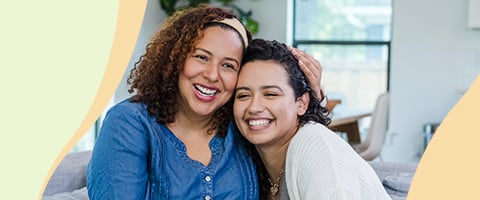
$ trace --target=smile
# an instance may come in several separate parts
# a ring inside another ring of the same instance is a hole
[[[265,126],[269,124],[270,124],[271,120],[262,119],[260,120],[248,120],[248,124],[251,126]]]
[[[215,95],[218,91],[219,90],[211,89],[207,88],[197,84],[194,85],[194,86],[198,92],[199,91],[202,95],[207,96],[211,96]]]

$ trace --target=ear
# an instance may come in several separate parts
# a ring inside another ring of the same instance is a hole
[[[306,112],[307,111],[310,100],[310,97],[308,92],[305,92],[303,95],[297,98],[297,115],[300,116],[304,115]]]

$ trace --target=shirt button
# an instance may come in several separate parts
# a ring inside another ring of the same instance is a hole
[[[210,176],[206,176],[205,179],[208,183],[209,182],[211,181],[211,177]]]
[[[208,194],[206,197],[205,195],[205,200],[211,200],[211,198]]]

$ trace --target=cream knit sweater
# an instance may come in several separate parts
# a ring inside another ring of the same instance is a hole
[[[361,158],[347,143],[333,132],[324,126],[318,123],[308,123],[301,127],[290,143],[287,153],[285,169],[285,175],[288,192],[290,199],[295,200],[387,200],[391,199],[383,187],[378,177],[375,172],[366,161]]]

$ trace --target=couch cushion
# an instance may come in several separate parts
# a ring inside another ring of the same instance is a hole
[[[400,163],[378,162],[371,161],[370,164],[377,174],[380,180],[384,186],[387,192],[392,198],[392,200],[401,200],[405,199],[408,193],[409,188],[415,172],[416,170],[417,164]]]
[[[407,193],[408,191],[413,178],[413,174],[409,173],[396,173],[394,174],[388,175],[382,182],[384,186],[396,191],[404,193]]]
[[[397,173],[386,176],[385,178],[382,182],[388,194],[392,196],[392,195],[400,197],[406,197],[408,193],[413,177],[413,173]]]
[[[399,173],[403,173],[414,174],[416,170],[417,164],[411,163],[404,163],[384,162],[370,161],[369,163],[382,181],[388,176],[392,174]]]
[[[78,190],[75,190],[71,192],[58,193],[51,196],[43,196],[42,200],[89,200],[88,193],[86,187],[84,187]]]
[[[81,189],[86,186],[86,168],[91,157],[91,151],[84,151],[82,152],[70,153],[65,156],[56,169],[52,175],[49,181],[43,194],[43,196],[51,196],[58,193],[66,193]]]

